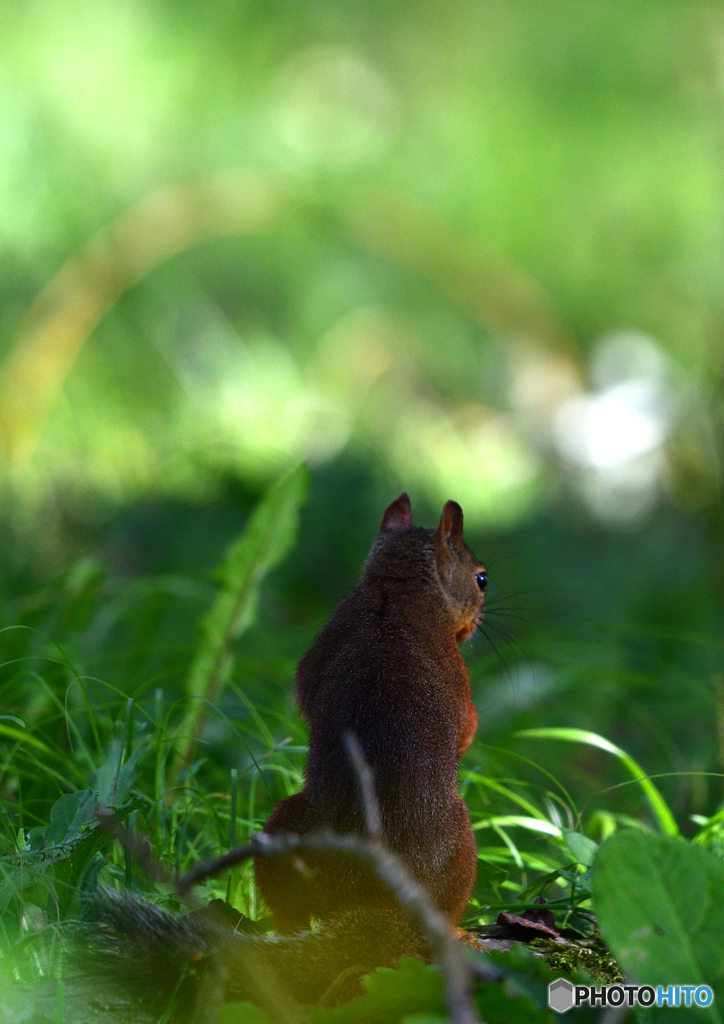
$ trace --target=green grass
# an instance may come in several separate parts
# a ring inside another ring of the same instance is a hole
[[[275,484],[225,558],[215,594],[175,580],[108,585],[93,573],[74,573],[58,591],[38,598],[53,628],[9,624],[0,633],[3,650],[0,731],[2,802],[0,806],[0,952],[15,976],[27,980],[54,973],[64,929],[81,914],[84,896],[100,884],[134,890],[172,909],[182,909],[171,883],[151,880],[127,849],[98,823],[97,811],[110,807],[128,830],[149,840],[153,854],[173,878],[247,838],[263,825],[275,802],[301,788],[307,747],[305,729],[292,700],[293,658],[286,658],[272,631],[255,654],[238,639],[253,623],[262,577],[293,545],[297,512],[304,493],[298,470]],[[607,787],[612,796],[639,788],[644,800],[633,813],[589,791],[583,802],[550,768],[515,749],[515,735],[507,746],[490,745],[480,735],[461,764],[460,783],[479,845],[479,877],[463,923],[471,926],[492,923],[502,909],[521,912],[543,894],[559,925],[590,939],[596,934],[590,871],[600,844],[623,826],[673,836],[680,834],[673,811],[646,771],[622,749],[592,731],[562,727],[519,730],[516,741],[545,739],[579,744],[612,755],[630,776]],[[203,900],[223,898],[248,917],[272,927],[249,865],[202,884],[196,894]],[[143,664],[146,673],[131,691],[83,672],[69,651],[83,649],[78,636],[100,636],[95,657],[128,681]],[[717,811],[685,823],[696,844],[724,854],[724,813]],[[180,651],[193,668],[187,676],[172,672]],[[187,629],[197,616],[193,642],[177,636],[179,618]],[[165,667],[148,673],[156,644],[164,655]],[[189,721],[197,730],[197,742],[189,748]]]
[[[161,676],[127,696],[110,684],[83,674],[57,639],[31,627],[6,627],[0,638],[9,654],[3,665],[3,707],[9,710],[0,720],[3,765],[2,846],[0,899],[5,937],[10,946],[30,929],[29,920],[57,923],[77,912],[82,893],[98,878],[112,885],[130,885],[172,902],[171,893],[146,879],[119,844],[98,828],[93,815],[100,805],[112,806],[126,825],[149,838],[155,855],[177,873],[227,848],[232,835],[240,842],[261,826],[276,801],[300,788],[306,750],[303,724],[291,701],[291,662],[280,667],[278,658],[258,661],[232,660],[239,629],[234,613],[221,620],[204,611],[189,693],[168,692]],[[600,839],[618,826],[621,815],[598,808],[582,818],[569,792],[550,771],[511,751],[490,749],[478,740],[462,764],[461,785],[480,844],[481,877],[469,920],[489,921],[500,907],[519,903],[546,878],[546,894],[563,901],[572,886],[566,874],[576,867],[565,833],[575,831]],[[677,828],[671,810],[643,770],[621,750],[594,733],[572,730],[538,729],[520,734],[588,743],[615,754],[640,783],[650,803],[655,825],[672,835]],[[229,896],[237,908],[254,919],[263,914],[248,867],[233,878],[209,882],[204,895]],[[68,627],[85,601],[89,618],[109,622],[108,596],[77,591],[59,595],[56,617]],[[264,547],[221,585],[214,609],[223,608],[249,577],[260,578],[256,565],[268,558]],[[191,762],[182,760],[186,723],[200,703],[205,707],[204,732]],[[225,651],[225,686],[212,677],[213,701],[198,680],[198,664],[215,664],[221,651]],[[719,835],[721,816],[701,820],[700,842],[711,843]],[[266,498],[255,521],[262,521],[271,501]],[[153,608],[146,608],[153,641]],[[132,659],[132,652],[120,650],[113,657]],[[250,530],[231,549],[249,543]],[[284,544],[292,543],[287,526]],[[516,767],[527,771],[516,778]]]

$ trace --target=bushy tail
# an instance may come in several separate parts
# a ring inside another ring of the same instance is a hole
[[[392,966],[404,955],[431,959],[427,943],[402,910],[393,903],[382,900],[351,909],[323,923],[317,929],[286,936],[247,934],[234,930],[212,914],[206,912],[176,915],[128,894],[103,892],[93,900],[93,918],[76,938],[73,956],[75,971],[140,1002],[159,1017],[166,1013],[169,1021],[214,1021],[224,1000],[249,1000],[283,1015],[294,1004],[338,1003],[357,994],[360,976],[380,966]]]

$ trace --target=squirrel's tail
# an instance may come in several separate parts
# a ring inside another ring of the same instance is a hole
[[[401,956],[417,956],[428,961],[432,956],[426,941],[401,908],[383,899],[350,909],[326,921],[316,929],[285,936],[243,933],[230,927],[212,913],[172,914],[151,903],[126,894],[105,891],[93,900],[94,922],[86,924],[75,952],[75,971],[140,1003],[166,1020],[195,1021],[213,1020],[223,1001],[248,1000],[280,1013],[294,1004],[334,1004],[357,994],[360,977],[378,967],[395,965]]]

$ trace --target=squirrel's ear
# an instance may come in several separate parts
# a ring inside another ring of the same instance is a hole
[[[463,525],[463,511],[459,504],[451,500],[445,504],[437,532],[438,540],[445,541],[451,548],[457,548],[462,545]]]
[[[413,521],[409,496],[406,492],[402,492],[385,510],[383,515],[380,530],[380,534],[390,529],[399,529],[414,526]]]

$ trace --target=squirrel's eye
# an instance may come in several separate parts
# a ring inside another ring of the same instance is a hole
[[[477,573],[475,578],[480,591],[484,592],[486,590],[488,578],[487,573],[488,572],[482,571]]]

